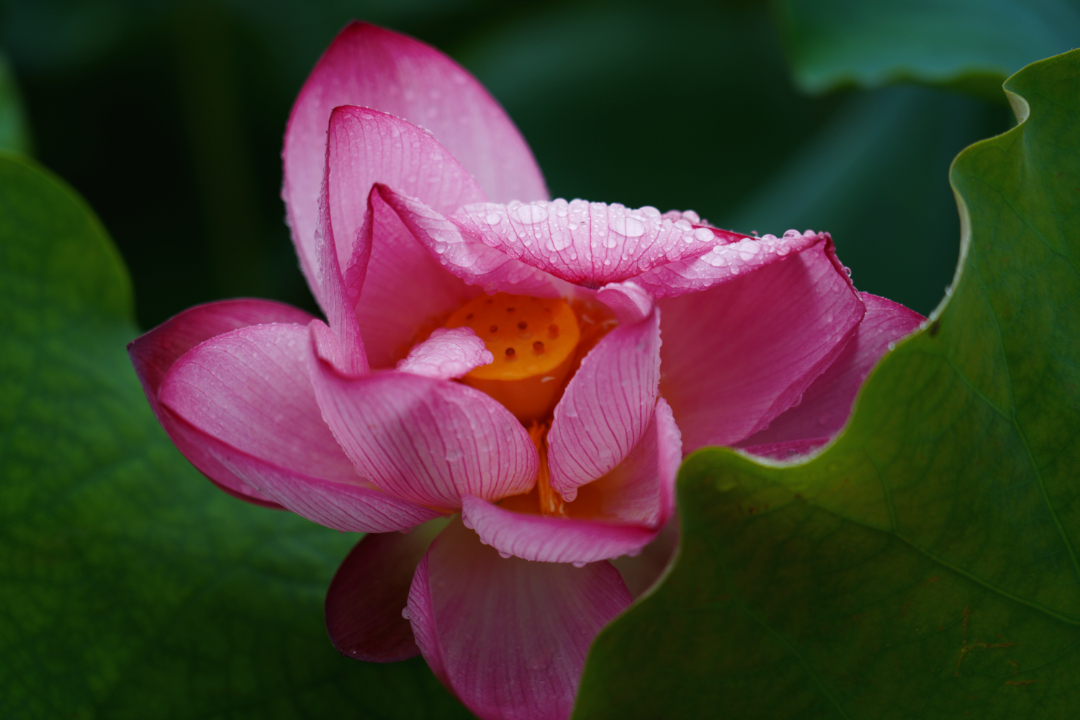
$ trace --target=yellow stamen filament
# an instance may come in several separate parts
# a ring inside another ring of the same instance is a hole
[[[578,347],[581,333],[575,312],[566,300],[501,294],[492,297],[480,296],[467,303],[452,314],[445,323],[446,328],[470,327],[483,341],[494,357],[494,362],[474,369],[463,378],[463,382],[491,396],[505,406],[524,423],[542,419],[551,412],[565,384],[565,380],[578,359]]]
[[[566,507],[560,495],[552,489],[549,479],[546,436],[548,429],[546,424],[533,423],[529,429],[530,436],[536,446],[539,456],[539,469],[537,485],[541,515],[567,517]]]

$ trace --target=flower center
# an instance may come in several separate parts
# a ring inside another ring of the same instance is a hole
[[[500,293],[492,297],[480,296],[467,303],[450,315],[445,324],[447,328],[470,327],[495,357],[492,363],[476,368],[462,378],[463,382],[491,396],[526,424],[547,416],[554,407],[575,364],[581,332],[575,312],[566,300],[559,298],[541,298]]]

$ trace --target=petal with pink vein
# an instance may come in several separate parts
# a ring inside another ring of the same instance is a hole
[[[304,326],[289,324],[267,324],[241,328],[206,341],[179,358],[163,381],[160,394],[162,404],[187,424],[206,453],[248,485],[287,508],[320,524],[346,531],[385,531],[409,528],[438,514],[434,511],[385,495],[358,474],[322,420],[307,373],[309,333]]]
[[[831,242],[827,240],[782,260],[703,291],[657,301],[663,313],[663,377],[660,390],[670,404],[683,435],[684,451],[690,452],[705,445],[732,445],[768,425],[771,420],[798,401],[803,392],[836,358],[862,319],[864,307],[842,267],[836,261]]]
[[[654,310],[650,317],[633,325],[617,327],[601,340],[585,357],[554,411],[554,418],[548,436],[551,486],[569,502],[575,497],[577,487],[602,476],[617,466],[639,442],[653,416],[660,373],[660,313]]]
[[[365,270],[360,267],[361,258],[354,256],[344,274],[351,297],[358,297],[356,315],[370,367],[387,369],[406,356],[410,348],[423,337],[417,330],[438,328],[448,314],[482,292],[442,268],[433,255],[419,243],[395,210],[385,202],[376,185],[368,197],[369,210],[362,228],[362,245],[370,247],[370,256]],[[409,291],[405,288],[422,288],[423,292]]]
[[[768,234],[757,238],[745,237],[732,243],[715,245],[710,251],[699,256],[680,260],[653,268],[634,280],[650,292],[654,298],[671,297],[704,290],[724,282],[734,279],[803,251],[812,246],[829,241],[828,233],[815,233],[809,230],[804,233],[792,230],[780,238]]]
[[[536,268],[484,244],[462,230],[442,214],[415,199],[402,195],[392,188],[379,186],[379,194],[397,213],[414,238],[448,271],[471,285],[478,285],[491,295],[497,292],[544,297],[554,297],[558,295],[555,278]]]
[[[398,363],[397,370],[433,378],[445,380],[461,377],[477,367],[493,362],[494,357],[482,341],[471,328],[463,327],[451,329],[441,328],[434,330],[427,340],[415,346],[404,360]]]
[[[660,265],[700,256],[717,244],[735,241],[746,236],[711,228],[695,226],[686,219],[673,220],[651,207],[629,209],[622,205],[559,199],[528,203],[512,202],[507,205],[484,203],[467,206],[450,218],[472,236],[507,255],[570,282],[592,288],[629,279]]]
[[[515,512],[477,498],[464,497],[462,513],[463,522],[477,533],[483,542],[506,554],[532,561],[586,563],[636,553],[655,538],[674,510],[674,483],[681,456],[679,433],[667,404],[661,398],[649,427],[641,440],[619,466],[603,477],[581,487],[576,500],[566,506],[568,517],[551,517]]]
[[[411,38],[363,23],[351,23],[337,37],[313,69],[293,107],[285,134],[283,191],[294,242],[309,284],[317,289],[314,240],[331,110],[344,105],[364,106],[405,119],[428,130],[475,178],[489,199],[498,201],[546,199],[547,191],[531,151],[501,107],[473,77],[442,53]]]
[[[406,195],[418,198],[438,212],[451,213],[464,205],[485,200],[483,192],[469,173],[430,133],[403,119],[367,108],[347,106],[334,109],[330,119],[327,150],[329,205],[341,267],[347,267],[352,256],[367,209],[367,198],[375,183],[383,183]]]
[[[185,423],[179,422],[169,410],[161,406],[158,395],[161,384],[172,365],[189,350],[208,339],[242,327],[268,323],[294,323],[305,325],[312,319],[308,313],[290,306],[264,300],[230,300],[201,305],[188,309],[130,343],[127,349],[153,411],[172,440],[189,461],[212,481],[230,494],[252,503],[272,507],[280,507],[277,503],[254,490],[206,453],[201,443],[201,436]]]
[[[324,418],[359,472],[384,491],[396,497],[430,507],[448,509],[459,508],[463,494],[494,500],[528,491],[535,481],[538,468],[538,454],[524,427],[505,408],[486,395],[468,386],[405,372],[385,371],[358,377],[344,377],[312,353],[310,360],[312,382]]]
[[[630,596],[618,572],[607,562],[592,563],[581,568],[559,563],[536,563],[514,558],[504,559],[456,520],[435,539],[415,574],[407,603],[417,644],[436,676],[482,720],[567,718],[571,711],[589,646],[600,629],[630,604]]]
[[[894,342],[915,331],[925,318],[917,313],[889,300],[865,293],[859,294],[867,310],[853,337],[831,365],[805,390],[799,403],[774,419],[768,427],[741,442],[740,447],[781,443],[796,440],[832,437],[841,429],[847,420],[859,389],[872,368]]]

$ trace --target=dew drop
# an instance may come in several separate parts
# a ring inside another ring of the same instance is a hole
[[[514,211],[515,217],[524,224],[532,224],[540,222],[547,218],[548,214],[547,210],[543,207],[536,205],[529,204],[517,207]]]
[[[586,562],[582,561],[576,561],[572,563],[575,568],[584,568],[587,564]]]
[[[702,227],[695,230],[693,234],[694,239],[700,242],[707,242],[714,239],[714,234],[707,228]]]
[[[610,223],[611,229],[618,233],[630,238],[643,236],[647,229],[645,223],[633,217],[618,216],[612,219]]]
[[[492,226],[497,225],[501,222],[501,215],[494,212],[486,214],[485,221],[487,224]]]
[[[406,607],[402,609],[401,614],[402,617],[407,620],[411,620],[411,614],[408,607],[406,605]]]
[[[504,552],[500,550],[499,555],[504,559],[508,559],[512,557],[511,553],[505,552]]]

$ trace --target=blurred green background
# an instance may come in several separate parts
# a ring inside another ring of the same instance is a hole
[[[946,173],[951,160],[965,145],[1008,129],[1012,119],[999,82],[1025,62],[1069,48],[1080,32],[1075,3],[953,0],[873,3],[873,11],[848,0],[606,1],[374,0],[287,2],[280,0],[5,0],[0,6],[0,42],[24,99],[34,155],[88,198],[119,246],[134,278],[139,322],[145,329],[197,302],[243,295],[271,297],[314,309],[290,245],[280,198],[280,144],[288,110],[307,73],[338,29],[354,16],[409,33],[449,53],[479,77],[507,109],[531,144],[554,196],[695,210],[720,227],[779,234],[790,227],[829,230],[860,289],[895,298],[926,314],[937,304],[953,273],[960,229]]]

